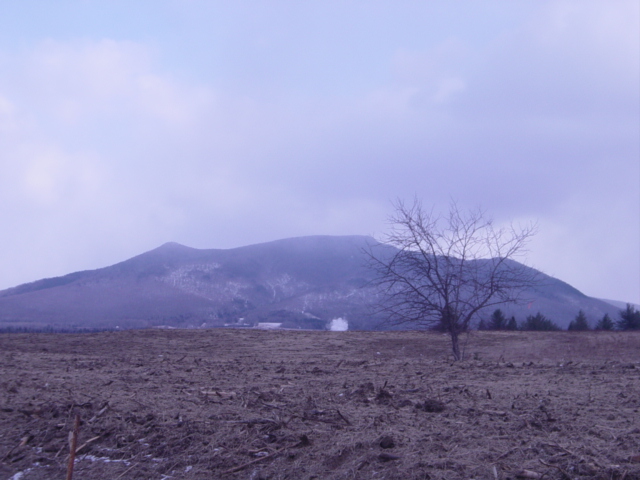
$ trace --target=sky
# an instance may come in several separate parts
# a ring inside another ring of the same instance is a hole
[[[407,1],[359,1],[73,0],[0,0],[0,289],[43,278],[111,265],[171,241],[197,248],[228,248],[303,235],[385,235],[394,200],[420,198],[424,205],[445,209],[453,198],[464,209],[483,208],[499,224],[536,222],[538,232],[530,243],[527,263],[578,288],[588,296],[640,303],[640,4],[637,0]]]

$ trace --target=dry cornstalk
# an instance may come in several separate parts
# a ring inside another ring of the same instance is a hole
[[[221,474],[225,475],[239,471],[249,466],[262,461],[266,460],[275,456],[280,453],[287,448],[286,446],[274,451],[270,454],[251,461],[236,467],[226,470]]]
[[[278,449],[267,455],[227,470],[221,473],[224,475],[234,473],[254,464],[261,462],[268,459],[272,458],[288,448],[294,448],[308,446],[310,442],[307,436],[303,435],[298,443],[294,445],[285,446]]]
[[[206,395],[214,395],[218,397],[225,398],[233,398],[236,396],[236,392],[230,391],[230,392],[214,390],[201,390],[201,394]]]
[[[86,442],[76,449],[76,454],[77,454],[82,450],[88,446],[88,445],[102,437],[102,435],[98,435],[98,436],[92,438],[86,441]]]
[[[541,463],[541,464],[545,466],[554,468],[558,470],[564,477],[564,478],[571,479],[570,475],[563,469],[561,467],[551,464],[547,463],[540,459],[537,460]]]
[[[525,469],[515,474],[516,478],[535,479],[540,479],[544,476],[543,475],[537,472]]]
[[[77,440],[79,431],[80,422],[80,418],[79,414],[76,414],[74,424],[73,430],[69,432],[69,442],[70,452],[66,480],[72,480],[74,464],[75,460],[77,444]]]
[[[121,478],[135,467],[138,465],[137,463],[132,465],[124,471],[124,472],[114,479],[115,480],[117,480]]]
[[[26,444],[34,437],[30,435],[26,435],[21,439],[20,443],[12,448],[0,461],[0,462],[4,462],[7,458],[9,458],[12,453],[17,449],[26,445]]]
[[[504,453],[495,459],[496,462],[506,457],[517,450],[518,450],[518,447],[515,447]]]
[[[109,405],[108,404],[105,406],[98,412],[89,420],[89,423],[91,423],[96,420],[96,419],[102,415],[109,409]]]
[[[479,413],[484,414],[498,416],[507,416],[509,412],[503,411],[483,410],[478,410]]]
[[[345,423],[350,426],[351,425],[352,425],[350,421],[337,409],[336,410],[341,419],[344,420]]]

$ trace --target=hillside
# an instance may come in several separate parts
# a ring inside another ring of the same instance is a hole
[[[350,329],[379,329],[381,320],[371,317],[371,307],[376,301],[376,292],[369,284],[372,275],[367,268],[364,249],[377,243],[373,238],[364,236],[313,236],[287,239],[232,249],[194,249],[172,242],[117,264],[96,270],[77,272],[61,277],[45,279],[0,291],[0,328],[45,328],[140,328],[153,326],[190,327],[252,326],[262,322],[278,323],[287,328],[324,329],[332,319],[340,317],[348,320]],[[503,310],[521,320],[540,311],[564,328],[582,308],[592,324],[606,313],[615,318],[619,309],[607,303],[588,297],[564,282],[542,274],[540,284],[524,296],[529,300],[525,305],[506,306]]]

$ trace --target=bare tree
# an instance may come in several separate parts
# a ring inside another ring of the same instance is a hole
[[[394,203],[395,213],[391,218],[392,228],[385,241],[367,252],[382,295],[377,311],[393,324],[412,324],[424,328],[438,328],[450,334],[454,359],[461,360],[459,335],[469,329],[471,323],[482,310],[501,304],[519,301],[521,292],[536,283],[536,271],[514,260],[525,252],[527,242],[535,232],[535,226],[496,228],[482,210],[463,212],[452,201],[447,216],[442,216],[426,211],[418,200],[409,206],[401,201]]]

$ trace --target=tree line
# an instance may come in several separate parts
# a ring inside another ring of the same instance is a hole
[[[619,311],[619,318],[615,321],[607,314],[597,321],[593,328],[589,323],[584,312],[580,310],[574,319],[570,323],[567,329],[569,331],[586,331],[590,330],[601,331],[609,331],[618,330],[623,331],[640,330],[640,311],[636,310],[633,305],[627,304],[626,309]],[[500,309],[496,309],[488,320],[482,319],[478,325],[478,330],[533,331],[558,331],[562,330],[556,323],[549,319],[539,312],[535,315],[530,315],[522,322],[518,323],[513,315],[509,320]]]

